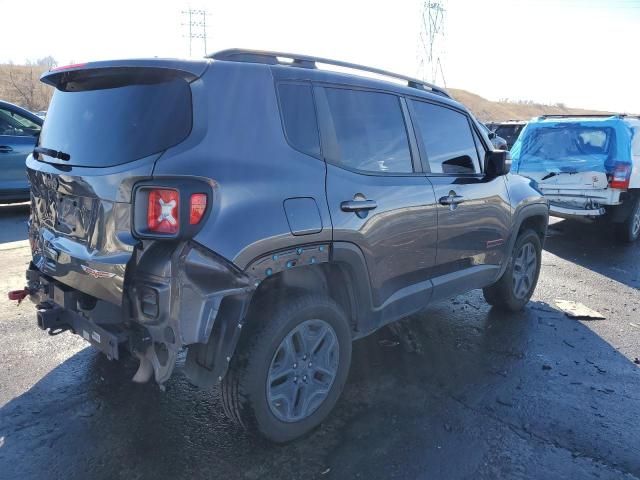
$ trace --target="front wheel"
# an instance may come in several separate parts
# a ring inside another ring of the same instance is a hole
[[[258,433],[272,441],[280,443],[290,441],[305,434],[320,424],[334,407],[342,390],[348,374],[351,357],[351,335],[348,321],[342,309],[330,299],[319,296],[306,296],[262,311],[251,320],[253,326],[239,347],[239,351],[222,383],[222,399],[226,415],[245,428]]]
[[[542,247],[540,238],[537,233],[532,230],[527,230],[519,234],[507,266],[501,278],[494,284],[483,289],[484,298],[491,305],[504,310],[513,311],[518,311],[522,310],[531,297],[536,287],[540,271]]]

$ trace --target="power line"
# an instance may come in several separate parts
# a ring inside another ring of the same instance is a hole
[[[431,83],[439,84],[439,77],[446,88],[446,82],[443,67],[446,42],[445,24],[446,22],[446,0],[425,0],[422,4],[422,9],[420,17],[421,22],[418,43],[418,53],[417,58],[418,70],[418,74],[422,79]]]
[[[193,56],[193,47],[194,41],[200,43],[201,41],[203,48],[203,56],[205,56],[209,53],[207,47],[207,40],[208,36],[207,29],[207,18],[210,14],[204,9],[195,9],[189,8],[188,10],[182,11],[182,15],[186,18],[186,22],[180,25],[188,27],[188,34],[184,36],[189,40],[189,56]]]

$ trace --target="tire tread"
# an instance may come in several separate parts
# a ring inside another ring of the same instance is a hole
[[[260,302],[250,313],[237,349],[228,370],[221,383],[221,399],[224,413],[232,422],[249,431],[256,431],[269,438],[269,432],[262,431],[255,415],[247,385],[249,373],[263,359],[257,358],[254,352],[260,348],[262,342],[268,341],[277,331],[281,324],[297,312],[309,307],[325,306],[344,315],[341,308],[334,301],[327,297],[319,295],[303,295],[291,301],[268,301]],[[265,321],[265,316],[269,316],[269,321]]]

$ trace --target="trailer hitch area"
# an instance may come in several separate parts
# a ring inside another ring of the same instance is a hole
[[[11,301],[17,301],[18,307],[24,299],[28,296],[32,295],[34,292],[34,290],[26,287],[21,290],[14,290],[8,292],[8,299]]]
[[[43,330],[48,331],[49,335],[54,336],[64,332],[68,330],[72,330],[72,325],[64,321],[61,315],[62,311],[62,308],[55,306],[54,307],[44,304],[37,305],[37,322],[39,327]]]

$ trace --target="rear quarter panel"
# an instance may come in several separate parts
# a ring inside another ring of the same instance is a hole
[[[284,136],[273,77],[269,66],[234,62],[214,62],[203,77],[192,84],[194,116],[194,130],[189,138],[182,144],[167,151],[156,163],[154,177],[181,175],[196,175],[213,180],[214,197],[211,213],[194,240],[236,264],[240,268],[244,269],[256,258],[278,249],[316,242],[325,242],[331,239],[331,224],[325,196],[326,165],[323,161],[296,151],[288,145]],[[306,235],[293,235],[285,211],[285,199],[312,198],[317,205],[321,221],[321,229],[311,229]]]

